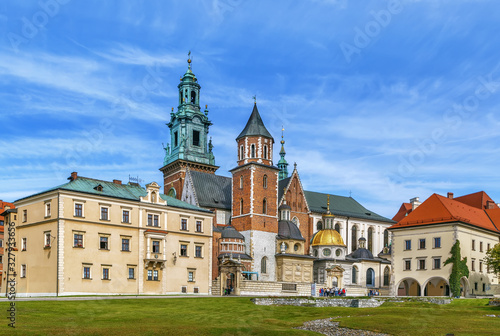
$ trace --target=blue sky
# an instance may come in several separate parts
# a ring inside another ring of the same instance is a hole
[[[218,0],[206,1],[87,1],[67,0],[13,1],[0,2],[0,145],[3,151],[0,167],[0,199],[11,201],[63,183],[73,170],[83,176],[128,182],[129,175],[162,184],[163,143],[167,144],[170,108],[177,103],[177,83],[187,67],[187,51],[192,51],[193,69],[201,85],[201,105],[207,104],[213,125],[210,130],[219,174],[229,176],[228,170],[236,166],[236,138],[250,116],[256,94],[259,111],[276,142],[274,159],[277,163],[282,124],[285,129],[287,160],[292,166],[295,161],[305,189],[353,197],[371,210],[392,218],[402,202],[418,195],[422,201],[433,193],[461,195],[483,190],[500,203],[499,173],[500,107],[500,4],[495,1],[345,1],[341,0],[277,1]]]

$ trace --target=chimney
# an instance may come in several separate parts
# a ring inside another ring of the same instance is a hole
[[[447,194],[447,198],[449,199],[453,199],[454,198],[454,194],[452,192],[448,192]]]
[[[69,176],[68,180],[72,181],[76,180],[78,176],[77,173],[78,172],[72,172],[70,178]]]
[[[113,183],[120,185],[122,184],[122,181],[120,180],[115,179],[114,178]]]
[[[494,209],[495,207],[495,202],[491,200],[487,200],[487,203],[486,208],[489,209]]]
[[[410,198],[410,202],[412,206],[412,211],[416,209],[421,203],[419,200],[419,197],[415,197],[411,199]]]

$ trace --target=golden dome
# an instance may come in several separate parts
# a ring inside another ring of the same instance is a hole
[[[345,246],[345,245],[341,236],[336,230],[332,229],[323,229],[325,230],[320,230],[314,237],[313,239],[312,246],[325,245],[330,245]]]

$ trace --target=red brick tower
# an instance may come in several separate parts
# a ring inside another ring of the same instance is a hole
[[[232,176],[232,225],[245,236],[245,242],[253,260],[252,269],[262,275],[258,279],[274,281],[275,277],[275,262],[274,258],[275,238],[278,231],[278,177],[279,169],[272,164],[274,139],[264,125],[255,103],[252,113],[244,129],[236,139],[238,146],[238,166],[231,170]]]

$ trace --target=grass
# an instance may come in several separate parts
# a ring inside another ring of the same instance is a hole
[[[451,333],[458,335],[494,335],[500,332],[500,318],[486,317],[487,314],[500,315],[500,307],[487,307],[488,299],[480,299],[454,300],[450,305],[438,305],[422,302],[387,302],[377,308],[326,308],[283,306],[256,306],[247,297],[229,298],[193,298],[137,299],[78,301],[16,301],[17,314],[16,329],[7,327],[7,319],[1,318],[0,335],[198,335],[314,335],[314,333],[292,329],[305,321],[336,316],[342,316],[336,320],[344,327],[377,331],[397,335],[444,335]],[[1,306],[7,308],[7,302],[2,302]],[[6,309],[2,309],[4,316],[8,315]]]

